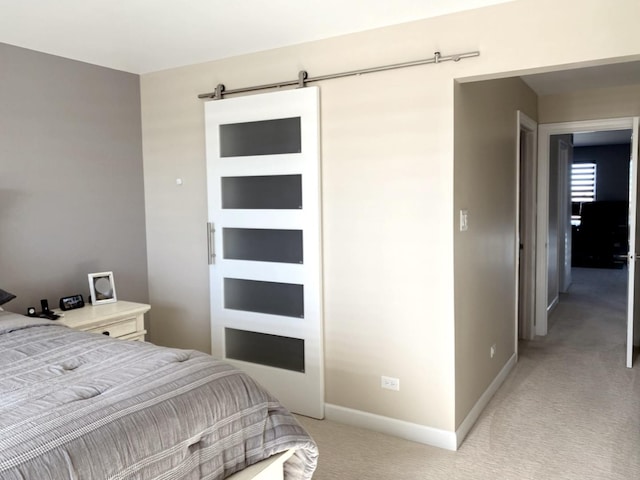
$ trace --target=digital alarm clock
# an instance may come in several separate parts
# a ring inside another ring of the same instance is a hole
[[[82,295],[78,294],[73,296],[65,297],[61,298],[59,302],[59,306],[61,310],[65,311],[84,307],[85,304]]]

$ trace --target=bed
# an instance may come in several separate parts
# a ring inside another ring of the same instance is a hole
[[[0,476],[3,480],[130,479],[222,479],[277,478],[306,480],[311,478],[317,463],[318,447],[293,416],[274,398],[247,375],[234,367],[200,352],[159,347],[148,343],[120,340],[70,329],[50,321],[0,311]]]

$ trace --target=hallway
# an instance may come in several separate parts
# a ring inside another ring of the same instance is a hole
[[[625,356],[627,293],[627,269],[574,268],[572,270],[572,283],[567,293],[561,294],[559,303],[549,317],[549,334],[546,339],[538,338],[547,346],[581,348],[599,350],[611,350],[620,354],[620,364],[624,366]],[[522,346],[530,349],[533,345]]]

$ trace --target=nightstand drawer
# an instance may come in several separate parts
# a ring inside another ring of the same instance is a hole
[[[100,334],[104,334],[114,338],[143,341],[146,333],[144,326],[144,314],[151,309],[149,305],[123,301],[119,301],[98,306],[86,305],[82,308],[70,310],[63,312],[55,311],[62,314],[57,323],[75,329]]]
[[[98,333],[106,335],[113,337],[120,337],[134,333],[137,331],[137,324],[136,319],[137,318],[133,317],[116,322],[116,323],[104,325],[100,327],[94,328],[86,330],[93,333]]]

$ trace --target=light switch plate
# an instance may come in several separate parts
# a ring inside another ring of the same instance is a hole
[[[460,212],[460,231],[467,231],[468,229],[468,210],[466,209],[461,209]]]

